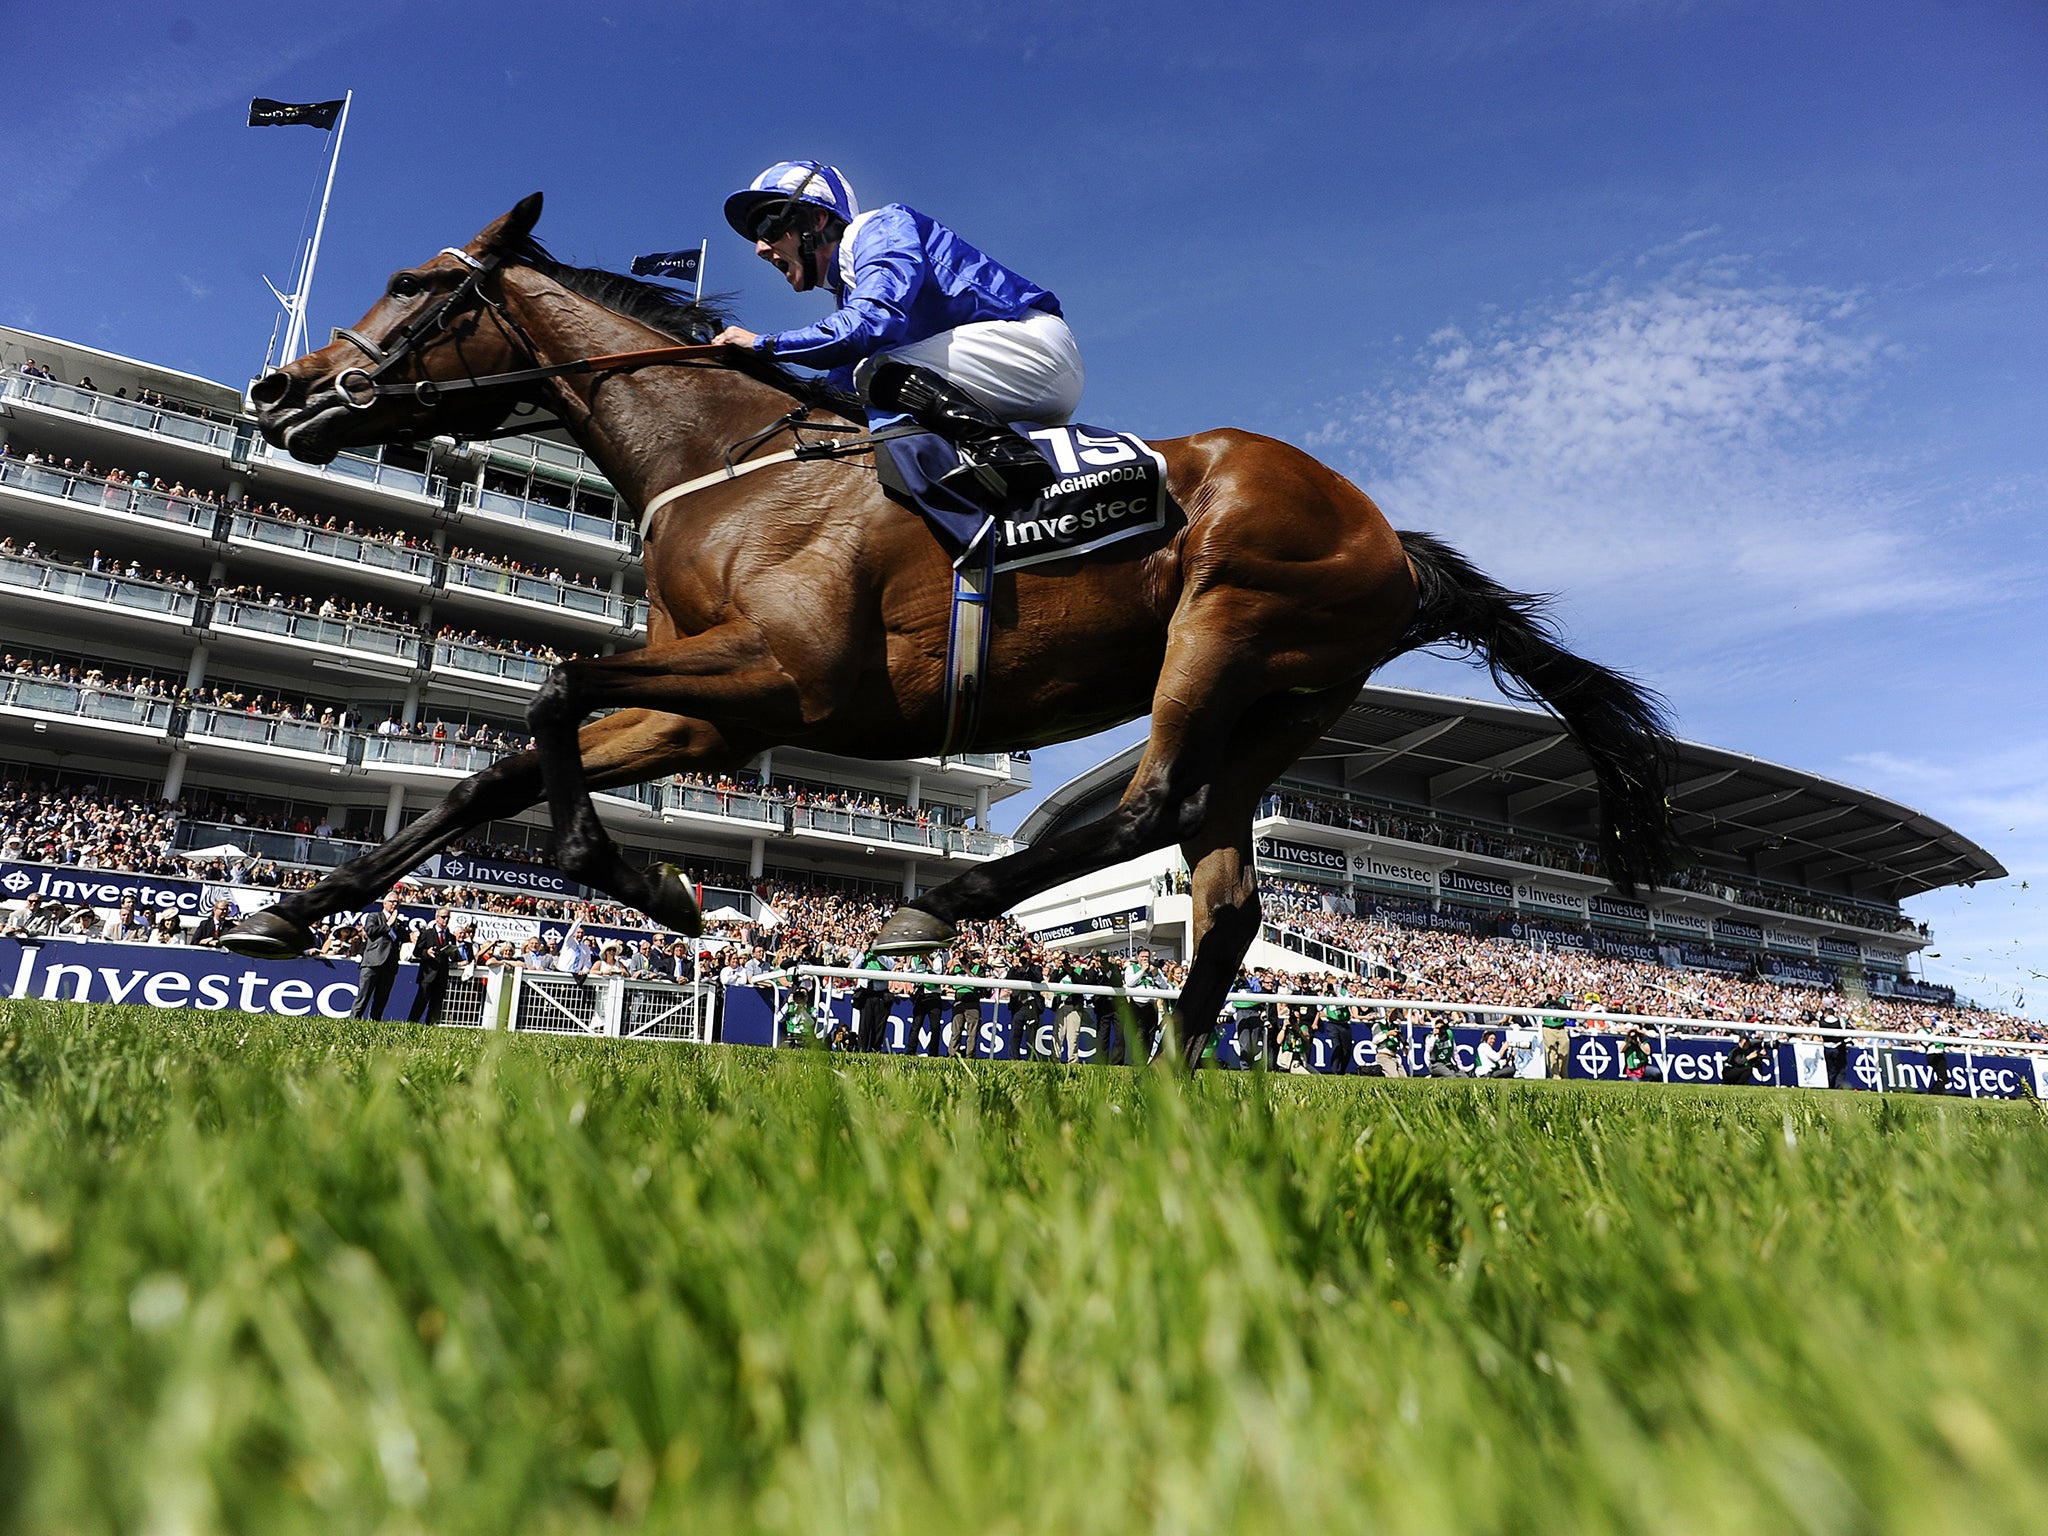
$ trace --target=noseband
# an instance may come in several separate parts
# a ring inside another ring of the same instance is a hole
[[[577,374],[619,371],[659,364],[727,360],[732,348],[713,345],[681,345],[589,357],[552,365],[445,381],[424,378],[408,382],[383,382],[385,375],[414,355],[424,340],[444,329],[450,320],[478,303],[492,310],[537,356],[537,348],[525,331],[481,285],[504,264],[495,251],[481,259],[453,246],[438,253],[455,259],[469,269],[463,279],[427,311],[406,324],[381,346],[353,329],[334,327],[332,339],[349,343],[364,354],[371,366],[346,368],[334,377],[333,389],[351,410],[369,410],[381,398],[405,396],[422,405],[432,405],[445,393],[506,386]]]

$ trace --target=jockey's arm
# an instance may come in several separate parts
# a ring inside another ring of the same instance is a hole
[[[928,275],[926,254],[916,226],[903,210],[883,209],[864,221],[857,235],[858,250],[843,246],[839,258],[854,280],[841,307],[814,325],[763,336],[730,328],[716,339],[723,344],[747,345],[786,361],[824,370],[846,367],[876,353],[896,348],[916,339],[909,335],[909,312]]]

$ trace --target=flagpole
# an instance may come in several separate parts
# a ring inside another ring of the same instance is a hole
[[[700,258],[697,270],[696,292],[693,298],[693,303],[701,303],[702,293],[704,282],[704,267],[708,254],[708,238],[700,241]]]
[[[290,307],[291,318],[286,333],[282,361],[288,364],[307,350],[306,310],[338,162],[339,154],[353,93],[346,91],[341,112],[334,131],[334,143],[314,235],[309,247],[301,280]]]

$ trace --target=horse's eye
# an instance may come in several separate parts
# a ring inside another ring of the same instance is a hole
[[[394,299],[403,300],[418,296],[424,289],[424,283],[415,273],[400,273],[392,278],[388,286],[388,296]]]

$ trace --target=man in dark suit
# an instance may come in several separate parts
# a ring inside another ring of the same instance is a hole
[[[450,971],[453,966],[468,959],[467,945],[450,927],[452,911],[443,905],[435,911],[433,924],[415,940],[413,957],[417,967],[416,993],[407,1020],[432,1025],[439,1023]]]
[[[409,925],[399,912],[400,900],[396,893],[387,895],[379,909],[368,914],[361,925],[364,943],[360,961],[359,991],[352,1016],[358,1019],[382,1019],[397,972],[400,949],[409,936]]]
[[[193,931],[192,944],[203,947],[220,947],[221,935],[234,926],[236,920],[231,903],[225,898],[216,898],[208,916],[202,918]]]

